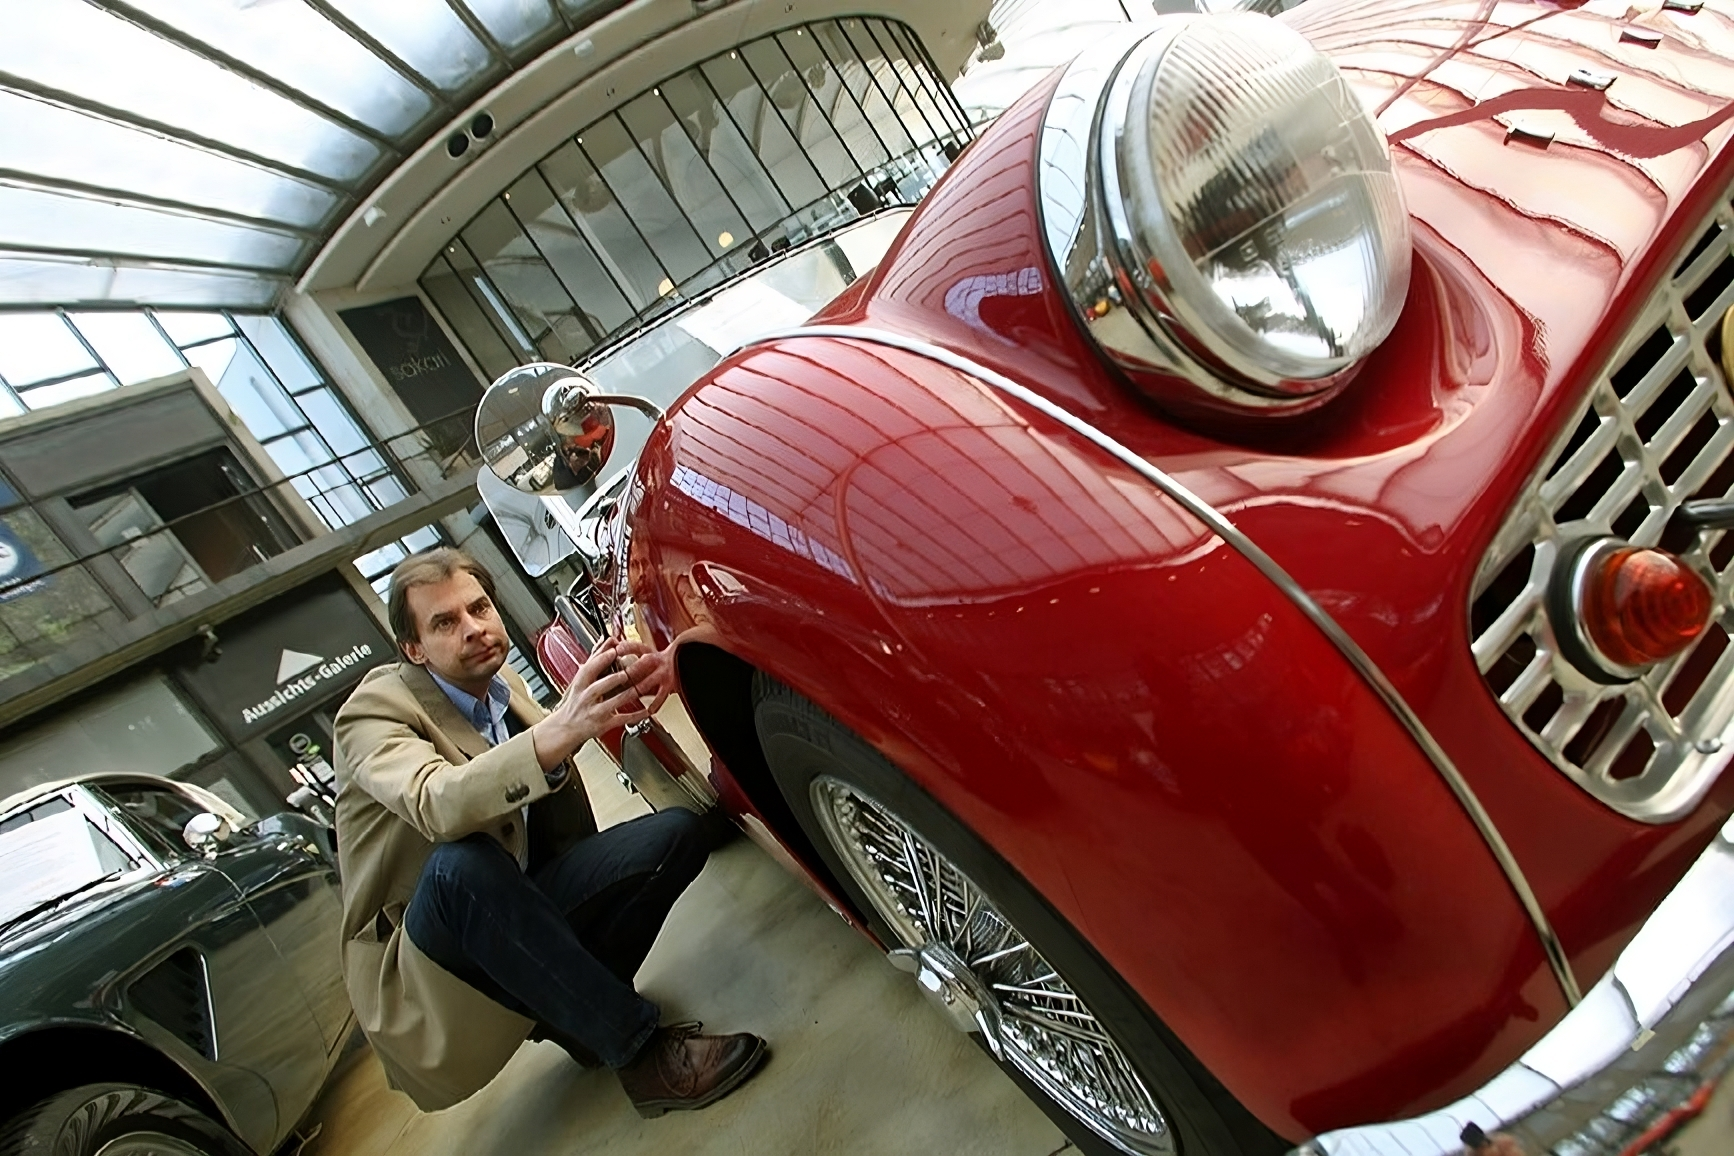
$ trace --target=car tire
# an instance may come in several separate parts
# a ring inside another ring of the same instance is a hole
[[[959,1026],[984,993],[998,1005],[972,1035],[1082,1152],[1095,1156],[1170,1154],[1185,1156],[1267,1156],[1288,1151],[1292,1145],[1263,1126],[1209,1074],[1062,918],[987,845],[860,737],[798,693],[761,673],[754,680],[754,723],[771,773],[801,826],[848,900],[887,946],[913,948],[945,939],[950,956],[902,957],[905,971],[935,964],[918,978]],[[888,895],[896,893],[886,867],[905,834],[932,856],[915,855],[934,873],[940,860],[952,873],[943,887],[928,875],[926,893],[951,889],[952,914],[972,903],[967,932],[954,917],[939,936]],[[1042,1007],[1080,1007],[1103,1042],[1070,1045],[1063,1036],[1029,1024]],[[994,981],[1022,988],[1029,980],[1002,971],[1010,960],[1027,973],[1054,976],[1026,1006],[1014,1006],[1021,996],[995,996]],[[940,983],[950,1002],[934,989],[935,977],[961,963],[974,975]],[[1025,941],[995,962],[991,935]],[[1113,1075],[1125,1094],[1079,1075],[1080,1069]],[[1066,1047],[1090,1051],[1095,1059],[1072,1063]],[[986,1039],[997,1018],[997,1047]]]
[[[106,1083],[77,1087],[41,1101],[0,1129],[0,1156],[91,1156],[100,1151],[126,1156],[247,1156],[250,1151],[230,1132],[197,1109],[162,1093],[133,1085]]]

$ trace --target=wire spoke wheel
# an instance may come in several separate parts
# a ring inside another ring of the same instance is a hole
[[[1072,1115],[1120,1151],[1141,1156],[1173,1156],[1178,1149],[1163,1110],[1130,1060],[1082,999],[968,876],[897,814],[850,783],[823,773],[812,780],[809,793],[816,819],[856,883],[907,948],[932,950],[969,971],[955,1001],[946,993],[945,1002],[982,1006],[973,1019],[990,1047]]]

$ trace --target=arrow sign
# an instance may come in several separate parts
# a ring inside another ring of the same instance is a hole
[[[277,682],[280,684],[323,662],[321,657],[292,650],[284,649],[281,654],[280,662],[277,672]]]

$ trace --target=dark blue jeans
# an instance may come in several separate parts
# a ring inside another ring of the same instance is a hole
[[[631,984],[674,902],[702,869],[710,846],[696,814],[673,808],[624,823],[583,839],[527,876],[499,843],[482,833],[438,846],[426,861],[404,918],[404,929],[416,946],[433,961],[506,1007],[542,1022],[545,1033],[584,1060],[586,1051],[613,1069],[630,1062],[657,1026],[659,1009],[637,993]]]

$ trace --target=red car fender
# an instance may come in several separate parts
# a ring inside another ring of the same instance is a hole
[[[1480,1084],[1564,1012],[1537,939],[1476,832],[1424,757],[1323,635],[1239,555],[1115,460],[955,371],[899,350],[803,337],[751,350],[702,381],[652,437],[639,467],[647,488],[633,528],[633,592],[656,643],[715,647],[783,680],[857,731],[988,842],[1072,924],[1242,1101],[1272,1128],[1294,1137],[1436,1107]],[[683,685],[702,727],[707,686]],[[763,781],[747,785],[760,812],[773,810]]]

